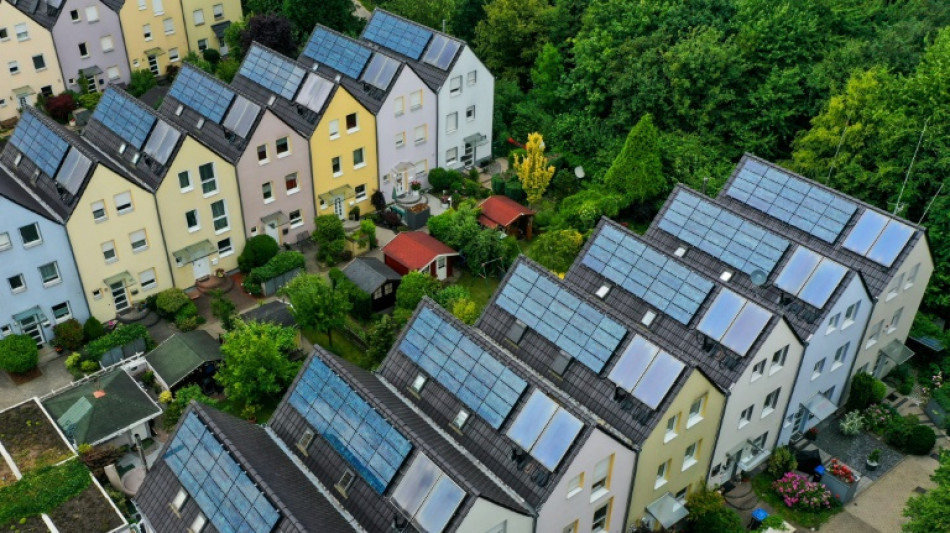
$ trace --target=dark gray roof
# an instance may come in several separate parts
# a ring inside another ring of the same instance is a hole
[[[158,85],[153,87],[140,96],[139,99],[142,103],[144,105],[154,110],[156,110],[163,99],[169,90],[169,86],[165,85]]]
[[[482,314],[476,326],[536,371],[549,377],[553,383],[625,435],[635,443],[642,443],[650,434],[695,367],[695,361],[681,353],[678,346],[667,342],[640,325],[620,316],[601,302],[551,274],[548,270],[522,255],[511,268]],[[623,325],[629,332],[623,342],[607,362],[608,366],[616,363],[628,343],[638,334],[686,364],[685,369],[666,395],[663,402],[654,410],[630,395],[631,409],[623,409],[620,402],[613,399],[616,385],[606,377],[609,373],[606,368],[600,375],[576,360],[570,365],[562,377],[550,372],[552,361],[560,348],[529,327],[517,346],[507,339],[507,333],[518,317],[513,316],[496,304],[496,299],[513,274],[519,264],[531,269],[567,290],[576,297]]]
[[[43,0],[19,0],[15,3],[6,1],[25,14],[38,24],[49,30],[55,25],[62,12],[61,8],[52,8],[49,1]],[[125,0],[99,0],[101,3],[114,12],[118,14],[124,4]],[[60,7],[64,2],[64,0],[59,0]]]
[[[851,269],[860,273],[871,295],[877,297],[886,290],[891,280],[903,264],[904,260],[920,239],[925,239],[925,228],[860,201],[756,156],[746,153],[736,166],[716,200],[720,205],[729,207],[770,230],[801,243],[815,251],[832,259]],[[805,232],[756,209],[725,194],[747,162],[756,162],[782,171],[823,189],[837,197],[856,203],[859,207],[841,233],[835,244],[830,244]],[[892,219],[899,220],[915,230],[905,247],[893,262],[891,267],[886,267],[860,255],[843,248],[840,243],[866,210],[872,210]]]
[[[241,318],[247,321],[265,322],[287,327],[297,327],[297,324],[287,304],[279,300],[275,300],[240,314]]]
[[[679,347],[679,354],[685,354],[689,361],[722,390],[726,391],[739,378],[753,357],[740,357],[723,349],[717,349],[713,355],[703,349],[703,336],[692,327],[683,324],[653,307],[582,263],[582,259],[588,252],[597,235],[609,224],[643,242],[647,242],[622,226],[606,218],[602,218],[594,233],[588,240],[575,262],[564,278],[584,294],[594,294],[603,285],[614,287],[603,300],[608,307],[631,322],[639,323],[648,310],[658,314],[648,329],[667,346]],[[772,317],[748,353],[755,353],[782,317]],[[714,300],[718,290],[714,288],[696,313],[691,323],[698,321]],[[671,255],[660,250],[671,259],[687,266]],[[722,286],[716,278],[711,280],[718,286]]]
[[[200,418],[243,469],[275,505],[281,516],[274,531],[287,532],[340,531],[357,531],[340,512],[337,503],[326,498],[262,427],[254,425],[212,408],[193,402],[181,419],[185,420],[189,412],[193,412]],[[198,507],[193,498],[189,498],[178,517],[168,505],[181,487],[179,480],[161,458],[148,474],[134,501],[152,526],[159,531],[185,530],[197,514]],[[206,526],[206,531],[217,531],[209,522]],[[177,428],[169,441],[177,434]]]
[[[365,292],[371,294],[388,281],[397,281],[401,280],[401,276],[377,258],[361,258],[355,259],[342,270],[347,278]]]
[[[0,195],[28,210],[29,210],[43,217],[55,222],[61,222],[57,213],[42,203],[34,196],[29,191],[13,174],[0,164]]]

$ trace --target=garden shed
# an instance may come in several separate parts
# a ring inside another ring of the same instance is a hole
[[[197,381],[200,385],[205,378],[212,378],[217,368],[217,364],[222,358],[219,342],[204,330],[195,330],[189,332],[179,333],[167,339],[146,356],[149,367],[154,371],[156,379],[165,389],[169,390],[186,381]]]
[[[459,254],[453,249],[426,233],[417,231],[399,233],[393,240],[382,249],[386,264],[400,275],[404,275],[413,270],[428,273],[439,280],[443,280],[452,275],[452,262]]]
[[[536,212],[503,195],[494,195],[484,200],[479,206],[481,213],[478,219],[480,224],[490,229],[499,228],[507,234],[518,238],[522,237],[531,240],[532,234],[533,218]]]
[[[377,312],[395,305],[395,294],[402,276],[378,259],[374,258],[356,258],[342,270],[345,276],[359,288],[371,296],[372,310]]]

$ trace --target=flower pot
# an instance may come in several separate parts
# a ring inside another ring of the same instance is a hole
[[[866,466],[868,471],[876,471],[879,465],[879,463],[877,462],[873,462],[869,460],[866,460]]]

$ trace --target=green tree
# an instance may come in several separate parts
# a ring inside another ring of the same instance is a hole
[[[471,299],[471,295],[469,291],[465,286],[459,285],[448,285],[437,292],[433,297],[434,300],[445,309],[451,311],[452,307],[456,301],[466,299]]]
[[[471,325],[476,322],[480,314],[479,305],[470,299],[464,298],[455,301],[452,306],[451,311],[454,316],[466,324]]]
[[[475,29],[479,23],[485,18],[485,12],[484,7],[488,0],[456,0],[457,6],[451,25],[452,33],[461,39],[469,42],[473,42],[475,37]]]
[[[717,491],[711,490],[704,484],[687,495],[686,507],[689,512],[686,519],[691,531],[702,532],[733,533],[741,533],[745,531],[738,513],[732,509],[726,507],[724,497]]]
[[[559,49],[553,43],[545,43],[542,48],[530,72],[532,87],[529,95],[540,107],[551,107],[559,104],[559,93],[564,73],[564,61]]]
[[[636,202],[643,203],[653,200],[667,189],[663,175],[658,142],[658,133],[650,114],[643,116],[630,132],[622,150],[608,170],[604,178],[604,186],[620,197],[624,207]]]
[[[36,368],[38,361],[38,351],[36,343],[29,335],[18,334],[20,335],[10,335],[0,340],[0,369],[13,373],[24,373]]]
[[[555,273],[566,273],[583,246],[584,240],[582,235],[574,229],[547,231],[537,237],[529,252],[529,257]]]
[[[392,347],[395,340],[402,325],[401,323],[389,315],[383,315],[370,329],[367,336],[367,345],[366,356],[369,361],[369,365],[362,365],[366,368],[372,368],[378,366],[386,356]]]
[[[227,331],[231,331],[234,326],[236,307],[234,303],[224,295],[225,294],[219,289],[211,291],[211,309],[212,315],[220,320],[223,328]]]
[[[280,251],[279,245],[273,237],[265,234],[260,234],[247,239],[245,246],[238,258],[238,266],[241,272],[246,274],[250,273],[253,269],[264,265]]]
[[[459,0],[388,0],[384,7],[394,13],[433,29],[442,30],[444,22],[447,30],[454,29],[453,16],[458,8]]]
[[[594,227],[602,216],[612,217],[618,214],[622,200],[620,196],[603,190],[595,186],[581,191],[564,199],[559,206],[559,212],[568,226],[582,233],[589,231]]]
[[[397,290],[396,295],[396,307],[411,311],[415,310],[422,298],[426,296],[433,297],[437,294],[440,288],[439,282],[429,275],[416,271],[411,271],[403,277]]]
[[[474,239],[477,234],[483,229],[478,222],[479,211],[475,206],[474,201],[461,202],[457,208],[448,210],[441,214],[428,219],[427,226],[431,235],[453,249],[461,250]]]
[[[192,401],[214,407],[218,406],[219,401],[213,398],[206,396],[202,391],[200,386],[196,384],[192,384],[181,388],[175,393],[172,401],[168,404],[163,417],[163,425],[166,430],[170,430],[175,427],[184,411]]]
[[[332,347],[332,331],[343,326],[345,322],[345,315],[350,310],[351,306],[344,291],[335,291],[324,278],[318,275],[310,274],[300,274],[281,289],[280,293],[288,297],[292,308],[292,313],[297,323],[304,327],[312,328],[326,333]]]
[[[922,495],[910,497],[902,514],[910,520],[902,526],[904,533],[931,533],[941,531],[950,531],[950,515],[947,511],[950,507],[950,450],[940,450],[939,465],[931,478],[938,486]]]
[[[255,14],[247,19],[243,30],[240,35],[241,50],[245,51],[249,50],[254,42],[258,43],[286,56],[296,57],[298,49],[298,43],[294,36],[293,26],[286,16],[276,13]]]
[[[140,69],[132,72],[130,81],[127,91],[133,96],[138,97],[157,85],[157,81],[153,73],[148,69]]]
[[[83,325],[83,331],[86,343],[91,342],[105,335],[106,333],[105,329],[101,322],[93,316],[90,316],[88,320]]]
[[[282,9],[283,15],[292,22],[298,35],[305,37],[309,35],[317,24],[321,24],[343,33],[354,35],[358,32],[362,24],[361,20],[354,16],[354,5],[351,0],[322,0],[316,3],[305,0],[283,0]]]
[[[215,74],[217,77],[226,83],[231,83],[231,82],[238,72],[240,68],[240,63],[231,57],[228,57],[218,63],[216,67]]]
[[[554,166],[548,164],[548,158],[544,155],[545,147],[541,133],[532,133],[529,137],[525,147],[526,153],[523,157],[515,156],[514,169],[527,196],[527,200],[530,205],[535,205],[540,201],[550,182],[555,170]]]
[[[484,6],[486,18],[479,22],[475,30],[475,46],[477,55],[496,76],[516,80],[524,88],[527,84],[530,70],[546,39],[546,32],[548,21],[553,9],[547,0],[492,0]]]
[[[221,365],[214,378],[223,386],[230,401],[241,406],[258,406],[275,401],[284,393],[294,378],[300,365],[289,360],[288,355],[296,346],[296,333],[293,329],[269,323],[259,322],[244,322],[237,319],[234,330],[226,334],[221,350],[224,357]]]
[[[243,48],[242,35],[246,26],[247,16],[239,21],[234,21],[225,29],[224,36],[225,43],[228,48],[228,56],[240,62],[243,58],[247,50]],[[251,9],[252,13],[261,13],[265,11]],[[279,1],[278,8],[279,10]]]

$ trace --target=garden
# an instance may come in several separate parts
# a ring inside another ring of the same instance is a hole
[[[764,471],[752,478],[752,486],[759,499],[773,509],[776,514],[789,522],[807,528],[817,528],[829,520],[831,516],[841,511],[841,504],[825,484],[813,481],[810,474],[797,471],[799,465],[792,450],[787,447],[779,447],[774,450],[768,461]],[[833,471],[845,481],[856,482],[854,475],[849,467],[843,466]]]

